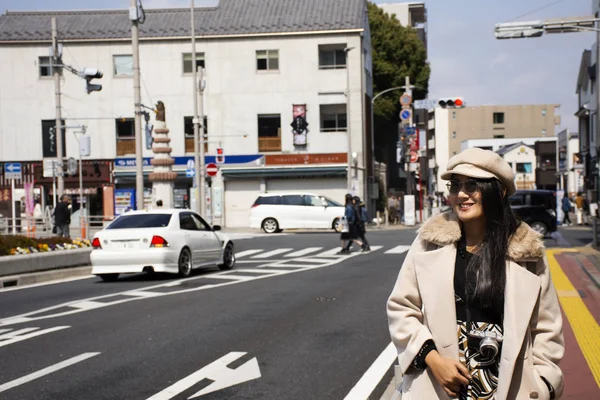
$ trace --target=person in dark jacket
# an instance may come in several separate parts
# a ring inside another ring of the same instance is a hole
[[[54,212],[54,222],[58,236],[61,237],[69,238],[70,234],[69,227],[71,222],[70,199],[68,195],[63,195],[60,202],[58,203]]]
[[[355,242],[362,246],[364,246],[360,239],[359,240],[360,235],[356,223],[356,213],[355,208],[353,202],[353,198],[351,194],[346,194],[345,199],[345,214],[344,216],[347,221],[349,227],[348,232],[342,232],[341,236],[342,244],[342,249],[339,254],[346,254],[350,253],[350,248],[353,242]],[[346,245],[346,240],[348,242]]]
[[[564,214],[563,223],[564,226],[568,226],[572,225],[572,221],[570,219],[569,213],[571,208],[571,204],[566,191],[562,200],[562,205],[561,207]]]
[[[361,202],[360,197],[356,196],[352,198],[352,219],[348,218],[351,237],[347,245],[342,252],[349,253],[353,243],[356,242],[361,246],[363,252],[371,250],[365,237],[365,225],[368,219],[364,205],[361,209]]]

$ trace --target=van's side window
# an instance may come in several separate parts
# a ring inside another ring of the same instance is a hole
[[[277,205],[281,204],[281,196],[261,196],[260,198],[259,196],[255,202],[255,205]]]
[[[282,204],[286,205],[299,206],[303,206],[305,205],[304,200],[304,196],[298,195],[286,195],[282,196]]]
[[[306,197],[305,195],[306,205],[308,206],[323,207],[324,204],[320,197],[307,195]]]
[[[511,206],[521,206],[525,205],[525,200],[524,196],[520,194],[515,194],[517,195],[514,195],[509,198],[509,202]]]

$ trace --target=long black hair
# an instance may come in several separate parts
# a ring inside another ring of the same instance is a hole
[[[481,202],[486,223],[486,230],[483,241],[478,250],[471,259],[467,267],[468,273],[475,272],[476,284],[473,292],[470,297],[483,307],[502,307],[504,300],[504,293],[506,285],[506,261],[510,239],[516,231],[520,223],[511,208],[503,185],[496,179],[478,181],[478,189],[482,195]]]

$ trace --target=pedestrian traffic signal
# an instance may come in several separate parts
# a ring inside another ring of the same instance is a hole
[[[462,98],[458,97],[459,98],[445,98],[441,99],[438,101],[438,105],[443,108],[462,108],[466,105],[465,104]]]
[[[82,72],[81,71],[81,75],[86,81],[86,93],[88,94],[94,91],[102,91],[102,85],[98,84],[92,84],[91,81],[92,79],[101,78],[103,77],[103,73],[95,68],[84,68]]]
[[[225,157],[223,148],[219,147],[218,149],[217,147],[216,163],[219,164],[223,164],[225,161]]]

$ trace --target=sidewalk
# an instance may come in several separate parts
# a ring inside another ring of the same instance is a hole
[[[570,248],[568,242],[559,234],[556,241],[563,247],[547,249],[548,263],[561,305],[563,321],[563,330],[565,341],[565,354],[560,366],[564,374],[565,388],[562,400],[596,399],[600,397],[600,251],[595,250],[591,245]],[[389,384],[381,400],[388,400],[393,398],[395,387],[401,382],[395,377]]]

